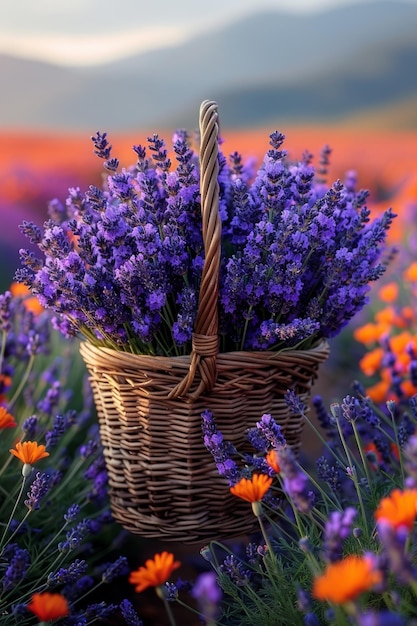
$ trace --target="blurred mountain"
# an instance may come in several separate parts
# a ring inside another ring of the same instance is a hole
[[[390,126],[403,127],[417,127],[416,118],[405,117],[401,120],[397,118],[396,114],[400,108],[411,108],[417,96],[417,77],[412,68],[417,68],[417,36],[410,38],[383,42],[354,53],[337,68],[305,77],[301,81],[292,79],[279,82],[247,85],[241,88],[224,90],[217,97],[222,113],[222,119],[231,126],[241,127],[269,123],[278,119],[286,123],[301,122],[307,120],[318,123],[336,122],[342,119],[369,115],[369,111],[378,112],[385,110],[385,120]],[[392,113],[392,119],[388,114],[389,109]]]
[[[372,110],[383,111],[384,124],[417,128],[416,115],[408,114],[400,124],[397,116],[400,111],[412,111],[417,94],[417,4],[393,0],[352,5],[308,15],[292,15],[279,12],[261,12],[225,25],[174,48],[162,47],[158,50],[100,66],[69,68],[0,55],[0,76],[3,96],[0,102],[0,128],[21,128],[126,131],[134,128],[157,129],[195,126],[199,103],[206,98],[217,99],[221,108],[221,119],[224,126],[259,126],[277,122],[332,122],[364,116],[372,117]]]

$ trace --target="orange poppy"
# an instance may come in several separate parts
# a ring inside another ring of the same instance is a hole
[[[230,488],[231,493],[251,503],[260,502],[265,495],[272,483],[272,478],[264,474],[253,474],[252,479],[243,478],[235,485]]]
[[[409,344],[413,343],[413,337],[409,331],[405,330],[397,335],[392,336],[389,340],[389,344],[392,351],[397,355],[399,355],[403,353]]]
[[[401,389],[405,397],[409,398],[416,394],[417,392],[417,387],[413,384],[411,380],[408,379],[401,382]]]
[[[28,287],[21,283],[16,282],[11,284],[10,290],[13,296],[19,298],[23,298],[23,303],[26,309],[36,315],[40,314],[44,311],[44,307],[40,303],[36,297],[32,295]]]
[[[378,324],[393,325],[398,316],[395,310],[391,305],[379,311],[375,315],[375,319]]]
[[[375,404],[379,404],[388,399],[394,399],[394,397],[387,397],[390,389],[390,383],[385,380],[382,380],[369,387],[366,388],[366,394]]]
[[[5,407],[1,406],[0,407],[0,429],[11,428],[18,426],[13,416],[9,413],[8,412]]]
[[[383,522],[387,523],[395,529],[406,527],[409,531],[413,528],[415,520],[417,516],[417,489],[407,489],[403,491],[395,488],[389,495],[381,500],[375,514],[376,522]]]
[[[25,442],[18,442],[15,447],[15,449],[10,449],[9,452],[21,460],[25,464],[32,465],[42,458],[49,456],[44,445],[40,445],[36,442],[29,441]]]
[[[354,555],[351,555],[340,561],[329,564],[323,574],[314,579],[312,593],[316,599],[328,601],[337,604],[343,604],[352,600],[362,593],[369,590],[382,581],[382,573],[374,569],[374,564],[372,558]]]
[[[46,622],[67,616],[70,612],[68,603],[65,597],[57,593],[50,593],[46,592],[44,593],[37,593],[33,594],[31,601],[27,606],[30,611],[36,615],[41,622]]]
[[[280,468],[278,460],[278,455],[276,451],[277,450],[271,449],[267,454],[265,459],[267,463],[276,473],[280,473]]]
[[[378,292],[378,296],[382,301],[387,303],[390,302],[394,302],[398,299],[399,289],[397,284],[393,282],[387,284],[380,288]]]
[[[145,566],[142,566],[137,570],[130,572],[129,582],[134,585],[136,585],[135,590],[137,592],[141,592],[150,587],[158,587],[164,584],[170,577],[173,571],[180,567],[181,563],[178,561],[174,561],[174,554],[164,551],[159,554],[155,554],[153,559],[149,559],[145,562]]]
[[[368,323],[354,330],[353,334],[355,339],[361,343],[365,344],[374,343],[378,341],[385,333],[389,332],[390,328],[388,324],[384,323],[380,323],[376,324],[372,323]]]
[[[3,388],[9,388],[12,382],[12,378],[8,375],[4,374],[0,374],[0,384],[1,384]]]
[[[359,364],[360,368],[365,375],[370,376],[374,375],[378,370],[381,366],[384,353],[383,348],[376,348],[367,353],[360,359]]]
[[[410,265],[403,273],[403,278],[411,282],[417,282],[417,262],[414,262],[410,264]]]
[[[412,307],[410,306],[404,306],[401,310],[401,317],[404,323],[407,325],[411,324],[414,318],[414,311]]]

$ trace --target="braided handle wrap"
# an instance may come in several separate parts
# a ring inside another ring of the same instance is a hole
[[[200,106],[200,188],[202,219],[202,231],[205,257],[199,294],[198,310],[195,325],[195,331],[192,337],[192,349],[190,357],[190,367],[187,375],[180,384],[170,392],[169,397],[184,396],[190,388],[198,370],[200,381],[198,387],[190,397],[197,398],[202,392],[211,390],[214,386],[217,376],[216,361],[219,347],[218,332],[218,302],[219,274],[221,251],[221,222],[219,213],[218,156],[218,121],[217,104],[212,101],[204,101]]]

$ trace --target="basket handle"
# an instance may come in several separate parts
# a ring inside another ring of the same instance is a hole
[[[216,360],[219,348],[218,327],[218,305],[219,275],[221,251],[221,222],[219,212],[219,193],[218,174],[219,170],[218,155],[218,119],[217,106],[215,102],[206,100],[201,104],[199,121],[200,129],[200,189],[202,220],[202,232],[205,257],[201,281],[197,314],[195,324],[195,330],[192,336],[192,346],[189,370],[186,376],[169,394],[170,398],[186,395],[191,386],[198,370],[200,380],[197,388],[190,397],[196,398],[205,391],[209,391],[214,387],[217,376]]]

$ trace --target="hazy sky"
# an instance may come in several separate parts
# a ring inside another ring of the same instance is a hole
[[[0,37],[0,52],[66,64],[81,65],[98,63],[142,51],[178,43],[213,26],[264,8],[272,8],[289,12],[311,12],[349,4],[359,3],[364,0],[1,0]],[[410,2],[417,2],[417,0],[404,0]]]

